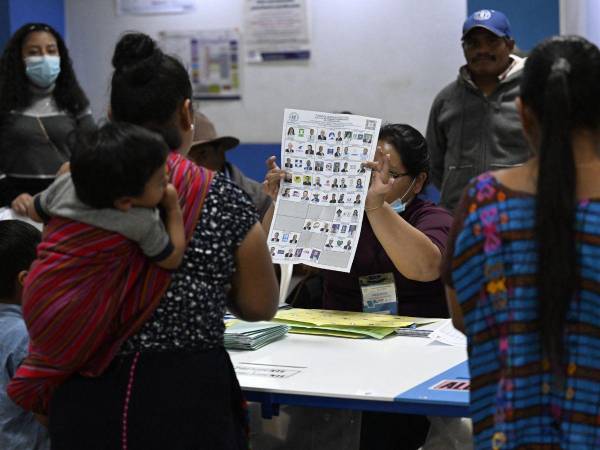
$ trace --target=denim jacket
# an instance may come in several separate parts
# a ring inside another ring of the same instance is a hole
[[[22,317],[21,307],[17,305],[0,303],[0,361],[1,365],[0,370],[0,450],[48,450],[50,446],[47,430],[35,418],[32,413],[25,411],[15,404],[8,396],[6,392],[6,386],[27,353],[29,339],[26,327]]]

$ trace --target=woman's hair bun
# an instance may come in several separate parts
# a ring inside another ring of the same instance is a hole
[[[141,33],[127,33],[121,37],[116,46],[112,60],[112,64],[116,72],[120,72],[130,82],[134,84],[144,84],[151,79],[160,63],[163,53],[158,47],[155,41],[148,35]]]

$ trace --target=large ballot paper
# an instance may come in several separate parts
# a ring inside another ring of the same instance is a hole
[[[370,169],[363,168],[362,163],[374,159],[381,119],[353,115],[286,109],[284,114],[281,155],[282,168],[288,172],[281,182],[268,240],[271,255],[274,263],[301,263],[326,269],[349,272],[353,261],[360,234],[366,196],[370,178]]]

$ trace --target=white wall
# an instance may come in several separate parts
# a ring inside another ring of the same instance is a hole
[[[242,101],[202,101],[199,107],[216,123],[218,132],[236,135],[244,142],[277,142],[280,138],[283,109],[287,107],[328,111],[349,110],[353,112],[382,118],[389,121],[407,122],[424,131],[430,105],[436,93],[456,76],[458,67],[463,61],[459,40],[462,23],[466,15],[466,0],[312,0],[310,19],[312,30],[312,58],[307,62],[284,62],[259,65],[242,65]],[[105,114],[108,98],[112,50],[121,33],[127,30],[143,31],[157,38],[160,31],[242,27],[242,0],[198,0],[198,10],[190,15],[146,16],[115,16],[114,0],[65,0],[68,45],[81,83],[90,98],[95,115],[99,117]]]
[[[576,34],[585,37],[600,47],[600,1],[596,0],[561,0],[561,34]]]

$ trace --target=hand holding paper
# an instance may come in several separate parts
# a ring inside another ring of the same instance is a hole
[[[271,156],[266,160],[267,172],[263,185],[263,191],[272,198],[274,202],[276,201],[280,186],[280,182],[285,176],[286,171],[279,168],[276,162],[276,156]]]
[[[383,154],[380,148],[377,148],[375,157],[375,161],[371,161],[364,163],[365,167],[372,169],[370,183],[365,205],[367,210],[377,208],[383,204],[385,196],[391,191],[394,179],[389,176],[389,155]]]

